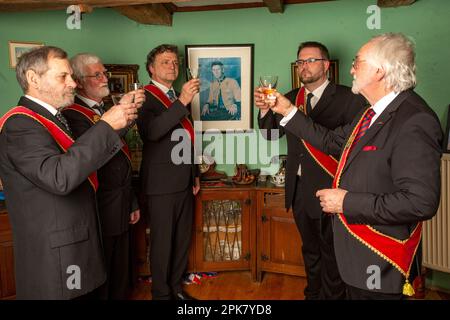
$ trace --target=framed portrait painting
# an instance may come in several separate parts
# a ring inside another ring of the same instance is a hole
[[[339,61],[337,60],[329,60],[330,62],[330,66],[328,72],[328,77],[330,81],[334,83],[339,84]],[[298,67],[294,61],[292,64],[291,62],[291,73],[292,85],[292,89],[298,88],[302,86],[301,83],[300,79],[298,75]]]
[[[213,129],[222,131],[231,130],[247,130],[252,128],[253,84],[253,64],[254,44],[239,44],[237,45],[186,45],[186,64],[188,72],[187,76],[197,76],[201,82],[199,94],[195,96],[192,102],[192,115],[194,121],[201,121],[202,131]]]
[[[18,60],[20,56],[29,51],[35,48],[40,47],[45,45],[43,43],[33,42],[23,42],[9,41],[8,43],[9,47],[10,65],[11,68],[15,68],[17,65]]]

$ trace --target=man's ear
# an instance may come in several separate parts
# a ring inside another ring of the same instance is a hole
[[[377,81],[382,81],[380,80],[384,79],[385,75],[385,70],[381,67],[379,68],[378,68],[375,74],[375,77]]]
[[[78,89],[83,89],[84,86],[83,85],[81,81],[77,79],[74,78],[73,80],[74,80],[77,86],[75,87]]]
[[[39,89],[41,80],[41,77],[33,70],[30,69],[26,71],[26,78],[29,86],[33,88],[34,89]]]
[[[330,65],[330,61],[328,60],[324,61],[323,60],[325,71],[326,73],[329,69]]]

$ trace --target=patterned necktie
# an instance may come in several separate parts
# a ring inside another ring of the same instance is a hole
[[[311,99],[315,96],[311,93],[308,93],[307,97],[306,106],[306,110],[308,117],[311,114],[312,110]]]
[[[175,91],[174,93],[173,89],[169,89],[167,92],[167,95],[172,103],[174,101],[176,100]]]
[[[73,133],[71,131],[69,125],[66,119],[60,111],[61,110],[58,110],[55,116],[59,121],[62,125],[63,124],[67,131],[68,132],[71,134]]]
[[[105,112],[105,110],[103,104],[103,103],[99,104],[97,104],[92,107],[94,109],[99,111],[101,117]]]
[[[366,112],[366,114],[365,114],[358,132],[353,142],[353,146],[354,145],[358,142],[361,137],[363,137],[366,132],[369,128],[371,121],[373,117],[376,113],[375,112],[372,108],[369,108]]]

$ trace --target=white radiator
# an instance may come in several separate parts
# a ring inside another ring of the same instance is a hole
[[[423,234],[423,266],[432,269],[450,273],[450,154],[444,154],[441,160],[441,194],[440,205],[436,216],[424,223]]]

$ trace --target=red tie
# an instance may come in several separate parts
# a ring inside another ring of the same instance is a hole
[[[363,137],[366,132],[369,128],[371,121],[374,115],[376,114],[372,108],[369,108],[364,116],[364,117],[358,132],[354,140],[352,145],[354,145],[358,142],[361,137]]]

